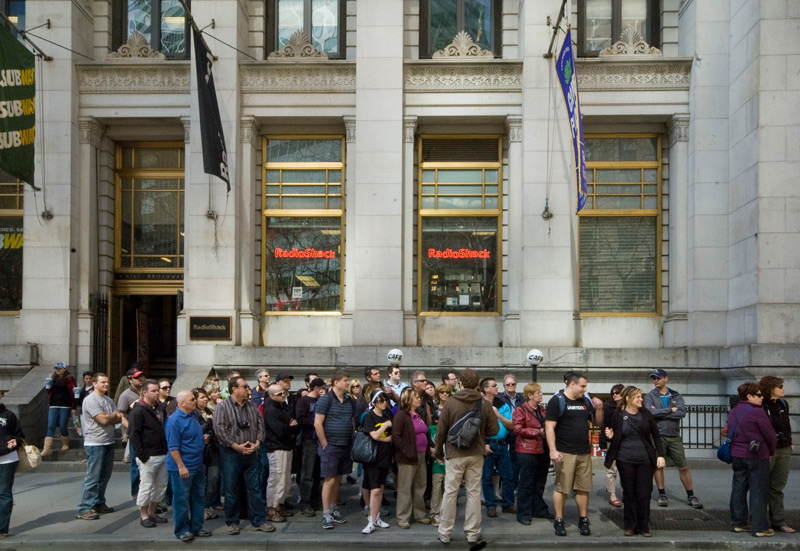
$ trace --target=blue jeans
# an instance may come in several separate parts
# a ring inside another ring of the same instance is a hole
[[[168,471],[169,478],[173,491],[173,497],[172,504],[175,529],[174,530],[175,536],[179,537],[188,531],[195,534],[202,530],[204,523],[205,490],[206,482],[205,469],[202,465],[198,470],[189,471],[189,478],[181,478],[179,471]]]
[[[769,497],[769,459],[753,459],[733,457],[732,465],[733,471],[732,489],[730,501],[731,523],[735,526],[744,526],[748,524],[748,492],[749,494],[749,515],[753,533],[765,531],[770,528],[767,509]]]
[[[129,440],[130,466],[131,494],[135,501],[136,497],[137,498],[139,490],[140,477],[138,465],[135,459],[135,454],[132,443],[132,440]]]
[[[77,509],[80,514],[106,503],[105,491],[113,470],[114,452],[113,444],[94,446],[84,446],[87,459],[85,478],[82,487],[82,497]]]
[[[237,491],[240,487],[239,480],[243,479],[243,487],[247,494],[247,507],[251,523],[255,526],[259,526],[265,522],[265,508],[264,495],[259,491],[260,463],[258,453],[243,455],[229,448],[221,446],[219,448],[221,485],[224,492],[224,508],[227,525],[238,524],[240,518],[237,496]]]
[[[14,481],[16,469],[18,465],[18,461],[13,462],[0,465],[0,534],[8,534],[11,514],[13,506],[13,498],[12,489]]]
[[[61,435],[65,437],[69,436],[68,423],[71,413],[71,409],[67,407],[49,407],[48,412],[48,421],[46,433],[46,437],[54,437],[56,426],[60,427]]]
[[[492,477],[495,466],[496,466],[501,478],[502,507],[508,507],[514,505],[514,498],[515,486],[513,478],[513,471],[508,446],[505,440],[499,441],[492,439],[487,439],[493,453],[485,455],[482,474],[482,487],[485,501],[487,508],[495,507],[495,497],[494,487],[492,483]]]
[[[266,446],[262,444],[259,448],[258,452],[259,466],[259,491],[262,497],[266,496],[266,490],[269,477],[269,461]]]

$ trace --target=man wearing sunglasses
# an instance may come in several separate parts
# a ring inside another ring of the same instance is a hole
[[[667,467],[675,465],[678,469],[680,479],[687,493],[687,505],[697,509],[702,509],[703,505],[694,494],[692,477],[688,467],[680,432],[681,419],[685,417],[686,411],[683,397],[675,390],[667,387],[668,379],[667,371],[657,368],[650,376],[655,388],[645,396],[643,405],[655,417],[664,448]],[[657,503],[660,507],[668,507],[668,500],[665,490],[664,469],[660,468],[655,471],[654,479],[658,488],[659,495]]]
[[[293,410],[286,404],[288,392],[281,383],[270,385],[268,391],[269,399],[264,401],[264,420],[266,429],[264,445],[266,449],[269,463],[269,474],[266,492],[266,498],[268,510],[267,517],[269,521],[281,523],[286,521],[286,517],[292,516],[292,513],[284,508],[283,503],[288,494],[291,483],[291,470],[294,444],[300,427],[294,417]]]

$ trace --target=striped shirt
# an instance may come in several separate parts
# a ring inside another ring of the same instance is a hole
[[[234,443],[241,444],[249,441],[253,443],[257,441],[264,442],[264,425],[263,418],[256,405],[249,400],[245,400],[242,405],[238,404],[232,396],[217,404],[213,418],[213,425],[214,433],[219,442],[220,446],[230,448]],[[241,424],[249,424],[248,428],[240,428]]]
[[[328,443],[340,446],[350,446],[354,430],[353,419],[355,412],[355,401],[346,393],[342,402],[337,398],[335,392],[329,391],[317,400],[315,407],[315,414],[325,415],[323,426],[325,437]]]

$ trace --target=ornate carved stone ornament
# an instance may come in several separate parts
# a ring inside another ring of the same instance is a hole
[[[473,41],[472,37],[466,31],[461,31],[456,35],[451,44],[431,55],[433,59],[457,58],[492,58],[494,57],[491,51],[483,49]]]
[[[290,38],[286,45],[282,48],[269,54],[268,59],[282,59],[291,58],[295,60],[309,59],[314,61],[319,60],[328,59],[327,54],[316,49],[306,34],[301,31],[296,31]]]
[[[245,93],[354,93],[356,86],[356,71],[355,64],[351,62],[330,61],[323,64],[266,64],[262,62],[250,64],[242,63],[240,70],[241,91]]]
[[[471,62],[442,64],[434,62],[425,62],[405,63],[404,72],[404,87],[407,92],[455,92],[459,91],[472,92],[521,92],[522,86],[522,63],[494,60],[490,62],[476,63]]]
[[[151,49],[145,37],[137,31],[134,31],[128,38],[126,43],[120,46],[117,51],[109,53],[108,58],[135,58],[158,59],[167,59],[162,53]]]
[[[630,26],[622,31],[619,41],[613,44],[599,53],[599,57],[612,56],[637,56],[662,57],[663,55],[659,49],[651,46],[645,42],[640,33]]]
[[[172,62],[168,64],[159,63],[145,64],[136,63],[131,65],[114,63],[100,64],[77,65],[79,91],[83,94],[144,94],[190,93],[190,62]]]
[[[651,60],[646,57],[641,58],[619,57],[608,57],[604,59],[581,59],[578,63],[577,76],[580,91],[607,90],[689,90],[692,64],[691,59],[668,59]]]

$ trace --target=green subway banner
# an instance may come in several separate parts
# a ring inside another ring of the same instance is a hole
[[[34,55],[14,37],[8,29],[0,24],[0,169],[28,184],[34,186],[35,94]]]

